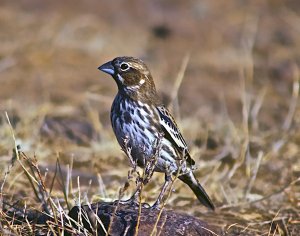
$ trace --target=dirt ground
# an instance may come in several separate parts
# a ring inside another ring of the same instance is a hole
[[[176,182],[174,191],[166,207],[186,212],[220,228],[216,235],[300,235],[300,111],[299,107],[300,19],[300,1],[246,1],[138,0],[39,1],[35,0],[19,1],[1,0],[0,5],[0,145],[1,200],[40,210],[42,210],[42,204],[34,193],[29,179],[21,164],[30,169],[25,160],[16,161],[11,165],[12,151],[16,143],[28,157],[36,159],[46,187],[65,210],[79,202],[93,202],[99,200],[114,200],[118,198],[118,192],[127,180],[129,163],[118,146],[112,131],[109,118],[110,107],[117,90],[115,83],[110,77],[97,70],[98,66],[117,56],[128,55],[142,58],[151,70],[160,96],[176,118],[198,167],[195,173],[217,206],[217,211],[211,212],[199,205],[193,193],[182,183]],[[164,179],[161,174],[155,174],[143,193],[144,201],[154,202]],[[61,167],[61,181],[52,181],[56,171],[58,159]],[[125,197],[129,197],[135,186],[132,180]],[[7,221],[1,221],[1,230],[7,230]],[[67,188],[68,204],[63,194]],[[13,128],[14,138],[7,117]]]

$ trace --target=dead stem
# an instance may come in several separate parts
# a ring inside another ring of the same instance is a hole
[[[245,193],[245,198],[247,198],[250,193],[251,190],[255,181],[258,171],[259,168],[262,160],[263,158],[263,153],[261,150],[258,154],[257,161],[256,159],[256,164],[252,172],[252,176],[249,181],[248,186]]]
[[[269,228],[268,236],[270,236],[272,229],[274,221],[274,219],[278,216],[281,209],[279,209],[273,218],[271,222],[271,224]],[[278,225],[276,225],[276,227],[274,231],[274,233],[276,233]]]
[[[289,130],[291,126],[296,110],[298,101],[299,93],[299,78],[300,80],[299,69],[298,67],[295,63],[293,66],[293,78],[294,82],[293,83],[293,87],[292,98],[290,102],[289,109],[288,113],[282,127],[285,131]]]
[[[154,236],[157,229],[158,223],[161,217],[161,215],[166,204],[166,203],[170,197],[171,195],[174,183],[180,174],[182,166],[180,165],[178,169],[175,177],[172,181],[170,186],[169,189],[166,199],[162,201],[162,207],[160,209],[158,216],[154,225],[151,233],[150,236]]]
[[[142,194],[144,186],[145,185],[149,182],[153,175],[160,153],[161,148],[161,144],[163,136],[164,135],[160,134],[159,135],[158,139],[154,142],[153,147],[154,147],[152,155],[149,159],[146,160],[145,169],[144,167],[142,178],[139,178],[140,185],[139,204],[138,214],[137,223],[135,230],[135,236],[139,235],[138,234],[138,230],[140,223],[140,219],[142,211]]]
[[[224,205],[218,208],[222,209],[226,209],[231,208],[244,206],[254,204],[268,199],[274,196],[275,195],[280,194],[284,192],[290,187],[300,182],[300,177],[286,185],[278,190],[259,199],[252,201],[245,202],[241,202],[236,204],[228,205]]]

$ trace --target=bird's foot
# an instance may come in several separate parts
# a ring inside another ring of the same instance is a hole
[[[142,207],[145,208],[153,208],[149,205],[151,204],[149,204],[145,202],[146,203],[142,203]]]
[[[158,202],[157,200],[151,207],[152,210],[160,210],[161,209],[160,204],[159,200]]]
[[[116,200],[115,203],[119,204],[132,206],[136,207],[139,206],[139,201],[138,203],[137,199],[131,198],[130,199],[124,200]]]
[[[142,208],[151,208],[152,210],[153,206],[149,206],[151,205],[145,202],[143,203],[140,203],[137,199],[131,198],[127,200],[117,200],[113,203],[118,204],[120,204],[124,205],[133,206],[135,208],[139,207],[140,205],[141,204]]]

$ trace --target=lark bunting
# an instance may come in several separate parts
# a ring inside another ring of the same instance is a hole
[[[129,147],[131,157],[141,167],[145,167],[145,163],[153,154],[155,144],[160,138],[160,147],[157,160],[155,164],[154,171],[165,173],[165,183],[159,196],[154,206],[159,205],[164,193],[171,181],[171,174],[175,175],[179,172],[178,178],[189,186],[202,204],[211,209],[214,209],[214,205],[205,191],[195,177],[192,171],[192,166],[196,163],[189,154],[187,145],[172,116],[163,105],[158,97],[153,79],[146,65],[142,60],[132,57],[118,57],[113,60],[101,65],[98,69],[111,75],[117,84],[118,88],[118,92],[113,102],[111,109],[111,121],[114,132],[120,145],[127,155],[125,149]]]

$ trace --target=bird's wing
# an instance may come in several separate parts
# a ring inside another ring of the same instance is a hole
[[[169,140],[180,153],[183,154],[187,161],[190,165],[194,165],[196,163],[195,162],[190,156],[187,145],[174,119],[170,113],[166,108],[162,106],[158,106],[157,108],[160,118],[160,123],[163,129],[164,133],[164,137]]]

